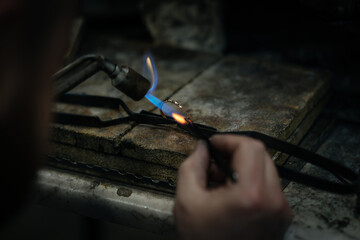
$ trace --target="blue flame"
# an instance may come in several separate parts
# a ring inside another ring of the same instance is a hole
[[[150,52],[146,52],[144,55],[143,60],[143,76],[151,81],[151,87],[145,96],[148,100],[158,108],[164,112],[164,114],[169,115],[167,116],[172,116],[173,113],[178,113],[176,114],[183,115],[178,110],[169,105],[169,104],[165,103],[153,95],[154,92],[157,86],[158,81],[158,77],[157,70],[155,64],[154,58]]]

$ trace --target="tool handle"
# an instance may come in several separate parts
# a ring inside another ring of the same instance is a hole
[[[72,89],[93,75],[100,71],[106,72],[110,77],[114,77],[113,75],[117,68],[117,65],[112,63],[108,60],[101,56],[98,56],[93,54],[89,54],[81,57],[69,64],[59,71],[53,75],[53,77],[55,84],[55,97],[57,97],[68,91]]]

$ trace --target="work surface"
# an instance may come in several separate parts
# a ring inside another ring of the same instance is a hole
[[[221,131],[230,131],[253,130],[296,143],[302,138],[326,102],[329,88],[329,75],[296,66],[281,64],[261,59],[238,56],[220,56],[213,54],[189,51],[162,46],[154,47],[140,43],[131,43],[117,39],[103,37],[95,42],[101,42],[101,48],[91,45],[86,48],[88,52],[101,54],[120,64],[126,63],[141,72],[142,57],[145,51],[152,50],[158,71],[159,83],[154,95],[163,100],[170,98],[177,101],[182,105],[185,112],[191,116],[193,122],[211,126]],[[175,185],[177,168],[195,146],[196,139],[183,131],[169,126],[156,126],[129,124],[121,124],[108,127],[96,128],[55,124],[53,129],[51,157],[55,159],[54,164],[66,165],[66,161],[84,164],[122,173],[124,181],[130,181],[131,176],[144,179],[139,184],[156,185],[157,181],[171,187]],[[112,86],[106,75],[98,74],[72,90],[72,93],[122,98],[134,112],[144,110],[158,112],[146,98],[136,103],[125,96]],[[67,104],[56,104],[56,111],[61,112],[98,116],[104,120],[125,116],[125,111],[86,107]],[[285,157],[275,153],[274,160],[281,164],[285,161]]]
[[[166,47],[152,47],[148,44],[128,42],[110,37],[99,36],[84,46],[84,53],[96,53],[101,54],[121,64],[127,64],[140,72],[142,61],[142,54],[150,48],[154,56],[159,75],[159,85],[154,94],[163,100],[170,98],[179,101],[195,122],[212,126],[221,131],[242,130],[254,130],[298,144],[307,132],[305,139],[301,143],[303,147],[311,149],[335,160],[344,161],[354,167],[359,168],[359,140],[360,129],[358,125],[335,120],[324,115],[318,118],[329,97],[329,75],[301,67],[278,63],[258,58],[229,55],[225,57],[207,53],[201,53]],[[67,208],[79,213],[98,218],[166,234],[173,232],[171,210],[173,202],[172,192],[175,186],[177,168],[193,148],[196,140],[186,133],[173,127],[157,127],[145,125],[126,124],[102,128],[92,128],[55,124],[53,129],[51,158],[48,163],[51,167],[41,172],[39,182],[40,196],[47,193],[46,198],[40,197],[39,202],[44,205],[63,204],[62,208]],[[289,230],[288,239],[326,239],[327,234],[344,239],[356,239],[360,234],[359,214],[356,210],[356,197],[345,197],[325,193],[296,184],[283,181],[286,197],[295,214],[293,226]],[[133,111],[145,110],[158,111],[146,100],[134,102],[113,88],[105,75],[100,74],[85,82],[71,92],[75,93],[88,94],[122,98]],[[100,116],[103,120],[125,115],[122,111],[107,110],[62,104],[57,104],[56,111]],[[292,168],[318,173],[318,170],[293,159],[272,151],[274,161]],[[317,118],[316,123],[309,129]],[[67,172],[60,169],[72,170]]]
[[[35,201],[42,205],[63,209],[87,216],[145,230],[163,235],[162,239],[174,239],[174,226],[172,215],[173,197],[168,195],[139,188],[117,182],[53,168],[44,168],[40,173],[38,183],[38,193]],[[331,194],[294,183],[284,183],[285,187],[284,191],[288,202],[294,214],[294,219],[285,239],[340,239],[344,240],[351,239],[359,239],[360,232],[359,203],[356,196],[346,196]],[[346,122],[341,120],[334,121],[326,116],[321,115],[302,143],[303,147],[312,149],[325,156],[340,161],[346,160],[346,164],[360,170],[359,164],[360,152],[358,146],[360,142],[360,124]],[[315,174],[321,174],[318,170],[310,165],[304,165],[291,158],[288,164],[297,168],[303,167],[303,172]]]

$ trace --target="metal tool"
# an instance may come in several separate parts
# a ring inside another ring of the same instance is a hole
[[[132,122],[140,124],[160,125],[165,124],[176,124],[182,129],[200,139],[207,139],[215,134],[229,134],[246,136],[260,140],[268,147],[301,159],[326,171],[337,177],[340,181],[334,181],[321,178],[317,176],[310,175],[293,170],[280,165],[276,165],[280,177],[329,192],[341,194],[358,194],[360,191],[360,175],[352,169],[340,163],[307,150],[287,142],[275,138],[262,133],[251,131],[243,131],[221,132],[212,127],[196,123],[188,124],[180,124],[170,117],[166,116],[165,118],[159,114],[143,111],[139,113],[132,112],[122,100],[106,97],[90,96],[66,94],[59,99],[61,102],[70,103],[88,106],[102,106],[107,108],[116,109],[121,106],[129,116],[105,121],[100,120],[97,116],[86,116],[63,113],[57,113],[54,118],[57,123],[78,125],[96,127],[103,127]],[[237,179],[236,173],[231,170],[229,160],[223,158],[210,144],[208,146],[212,156],[219,163],[218,165],[234,183]]]
[[[143,98],[150,88],[151,84],[149,80],[148,80],[131,68],[125,65],[120,66],[101,56],[90,54],[91,55],[86,55],[79,58],[56,73],[53,77],[55,80],[55,96],[58,97],[81,83],[93,75],[100,71],[107,73],[111,80],[113,86],[134,100],[137,101]]]

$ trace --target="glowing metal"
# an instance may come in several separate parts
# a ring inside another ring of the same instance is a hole
[[[180,111],[182,108],[182,107],[177,101],[170,99],[167,100],[163,103],[167,103],[165,104],[169,103],[174,104]],[[160,115],[161,113],[162,117],[166,118],[166,114],[160,109],[159,109],[160,111]]]
[[[185,125],[183,124],[187,124],[187,122],[183,116],[176,113],[173,113],[172,116],[174,119],[175,120],[179,123]]]

